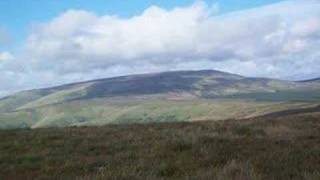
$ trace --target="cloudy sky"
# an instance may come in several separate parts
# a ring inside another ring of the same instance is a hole
[[[0,97],[21,90],[51,86],[78,81],[129,74],[177,70],[215,69],[248,76],[277,78],[292,80],[306,79],[320,76],[320,0],[290,0],[286,1],[272,0],[258,0],[190,1],[186,0],[174,1],[138,1],[106,1],[99,0],[93,1],[73,0],[67,2],[59,1],[43,1],[29,0],[27,6],[23,0],[5,0],[0,2],[0,23]]]

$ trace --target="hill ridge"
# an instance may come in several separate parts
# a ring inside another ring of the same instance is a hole
[[[174,121],[186,121],[216,119],[242,118],[262,115],[268,113],[295,108],[308,107],[315,104],[320,98],[320,83],[296,82],[265,78],[254,78],[213,70],[194,70],[192,71],[175,71],[130,75],[98,79],[39,89],[24,91],[0,99],[0,128],[33,127],[58,127],[88,125],[98,125],[112,123],[161,122]]]

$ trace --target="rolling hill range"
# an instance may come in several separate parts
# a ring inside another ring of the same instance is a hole
[[[126,123],[182,121],[217,120],[236,118],[245,118],[264,115],[280,111],[303,108],[311,108],[318,105],[320,101],[320,83],[319,79],[295,82],[263,78],[250,78],[223,72],[211,70],[204,70],[200,71],[177,71],[158,73],[124,76],[69,84],[50,88],[25,91],[0,99],[0,128],[28,128],[51,127],[82,126]]]

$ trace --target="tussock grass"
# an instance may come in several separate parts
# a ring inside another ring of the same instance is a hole
[[[302,179],[311,180],[320,178],[320,113],[271,118],[262,118],[237,121],[236,120],[220,121],[167,123],[151,124],[112,125],[101,127],[85,127],[57,129],[15,130],[0,131],[0,179],[189,179],[246,180],[255,179],[259,180],[280,179]]]

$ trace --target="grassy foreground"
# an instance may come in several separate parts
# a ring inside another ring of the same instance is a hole
[[[241,180],[254,179],[301,179],[312,180],[320,179],[320,113],[311,113],[291,116],[254,119],[211,122],[190,122],[131,125],[110,125],[102,127],[87,127],[56,129],[16,130],[8,130],[0,131],[0,179],[147,179],[215,179],[220,180],[237,179]]]

